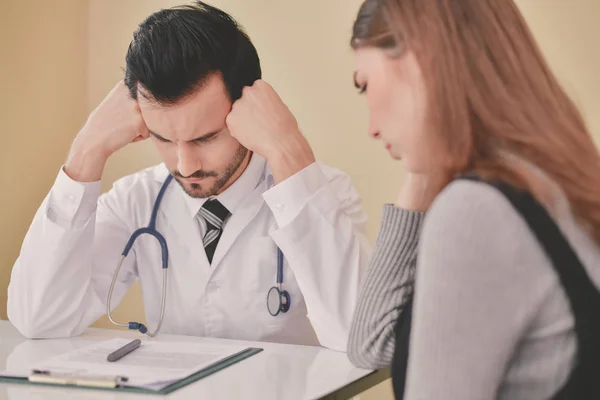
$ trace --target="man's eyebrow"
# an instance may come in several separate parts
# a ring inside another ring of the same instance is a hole
[[[222,131],[224,129],[217,129],[219,130],[212,131],[194,139],[188,141],[191,142],[195,142],[199,143],[207,141]],[[159,134],[153,131],[149,130],[149,134],[153,136],[160,141],[165,142],[172,142]]]

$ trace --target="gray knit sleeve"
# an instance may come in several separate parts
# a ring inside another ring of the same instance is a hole
[[[348,345],[348,356],[352,363],[360,367],[376,369],[389,367],[394,354],[395,336],[394,330],[397,319],[413,290],[418,240],[425,213],[404,210],[385,204],[379,232],[368,271],[361,285],[361,290],[353,318]]]

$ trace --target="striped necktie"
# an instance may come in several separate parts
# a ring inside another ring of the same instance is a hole
[[[208,199],[203,205],[200,210],[199,214],[206,222],[206,226],[207,228],[203,238],[203,244],[209,263],[211,263],[219,240],[223,231],[222,226],[225,220],[230,214],[226,207],[221,204],[217,199]]]

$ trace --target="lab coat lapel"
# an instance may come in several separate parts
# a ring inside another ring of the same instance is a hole
[[[214,271],[231,247],[237,238],[259,212],[261,208],[265,203],[262,194],[268,189],[268,179],[263,179],[255,189],[239,207],[236,212],[232,214],[225,227],[214,254],[212,262],[211,270]]]

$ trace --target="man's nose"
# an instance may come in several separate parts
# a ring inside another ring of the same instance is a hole
[[[201,170],[202,167],[199,156],[186,144],[179,146],[178,153],[178,163],[177,167],[179,172],[182,176],[187,177],[191,175],[196,171]]]

